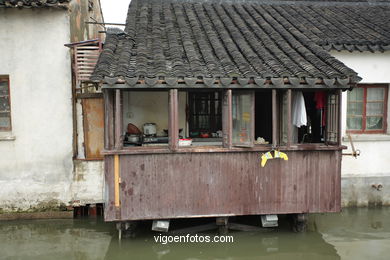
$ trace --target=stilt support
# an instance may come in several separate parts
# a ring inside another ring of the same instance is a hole
[[[300,214],[294,214],[293,217],[293,221],[292,225],[294,233],[295,232],[305,232],[307,228],[308,214],[302,213]]]
[[[119,241],[123,238],[135,237],[135,230],[138,224],[138,222],[134,221],[128,221],[126,222],[120,222],[116,223],[116,227],[118,231],[118,237]]]
[[[219,234],[224,235],[222,234],[227,234],[228,232],[229,227],[228,226],[228,217],[217,217],[216,220],[216,224],[218,227]]]

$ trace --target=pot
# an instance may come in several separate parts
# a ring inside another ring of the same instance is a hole
[[[143,126],[143,130],[144,134],[149,136],[152,135],[156,135],[157,131],[156,128],[156,124],[154,123],[145,123]]]
[[[133,143],[139,143],[140,141],[140,135],[134,134],[128,134],[127,136],[128,142]]]

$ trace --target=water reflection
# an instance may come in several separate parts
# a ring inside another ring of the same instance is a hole
[[[229,233],[234,235],[234,243],[225,244],[203,243],[191,243],[187,244],[179,243],[175,243],[164,245],[156,244],[152,238],[147,236],[134,240],[129,240],[123,241],[120,245],[117,240],[112,240],[105,259],[127,259],[131,256],[134,259],[157,259],[161,260],[170,259],[186,259],[190,260],[211,259],[224,259],[228,260],[243,259],[340,259],[336,251],[333,246],[325,242],[319,233],[315,232],[309,232],[305,234],[295,234],[285,231],[280,232],[264,233],[253,232],[253,233],[244,232]]]
[[[345,210],[340,214],[322,214],[310,216],[309,232],[301,234],[292,233],[286,225],[282,225],[279,229],[267,233],[251,232],[232,232],[228,235],[234,235],[234,243],[172,243],[164,245],[155,242],[153,236],[157,234],[150,232],[148,226],[138,234],[136,238],[118,241],[114,225],[100,220],[60,220],[0,222],[0,259],[111,259],[186,259],[190,260],[201,259],[290,259],[388,259],[387,253],[390,252],[390,209],[375,210],[359,209],[357,210]],[[202,234],[213,236],[214,232]]]
[[[342,259],[390,259],[389,255],[390,249],[390,208],[384,208],[380,209],[348,209],[339,214],[327,214],[317,215],[312,218],[311,222],[313,229],[322,234],[325,241],[333,245]]]

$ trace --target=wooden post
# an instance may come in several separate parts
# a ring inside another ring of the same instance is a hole
[[[251,137],[251,144],[252,148],[254,146],[254,142],[256,138],[255,135],[255,92],[253,91],[251,91],[251,129],[250,133]]]
[[[337,112],[338,118],[337,139],[337,144],[340,145],[341,145],[342,141],[342,90],[340,90],[342,89],[338,90],[338,110]]]
[[[178,149],[179,133],[179,126],[178,105],[178,90],[176,89],[172,89],[170,90],[169,91],[169,130],[168,128],[169,136],[169,148],[174,151]]]
[[[272,143],[275,148],[278,144],[278,108],[277,110],[278,104],[277,95],[277,91],[276,89],[272,89]]]
[[[114,97],[113,92],[112,90],[104,89],[103,92],[105,110],[104,117],[105,115],[104,136],[104,146],[106,150],[110,150],[113,149],[114,145]]]
[[[292,142],[292,105],[292,91],[293,90],[289,89],[287,91],[287,147],[290,147]]]
[[[120,166],[119,155],[114,155],[114,201],[115,207],[119,208],[120,206],[120,197],[119,193],[120,187]]]
[[[226,235],[228,232],[228,219],[230,218],[226,217],[217,217],[216,220],[216,225],[218,226],[218,230],[220,235]]]
[[[120,89],[116,89],[115,92],[115,149],[121,149],[123,146],[123,141],[122,137],[123,127],[122,106],[122,93]]]
[[[232,114],[232,89],[228,89],[223,92],[223,105],[222,112],[223,142],[223,147],[226,148],[232,148],[232,133],[233,129]]]

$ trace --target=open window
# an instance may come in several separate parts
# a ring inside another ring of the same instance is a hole
[[[339,122],[339,94],[335,92],[320,90],[310,91],[312,90],[307,90],[303,91],[292,91],[291,112],[292,134],[292,143],[304,144],[305,143],[323,143],[334,144],[338,142]]]
[[[213,145],[222,146],[222,91],[198,90],[192,90],[187,92],[182,92],[186,96],[179,96],[179,103],[183,103],[183,98],[187,96],[187,104],[185,109],[179,109],[179,115],[186,115],[185,118],[180,117],[180,124],[183,124],[183,120],[185,120],[184,125],[188,125],[188,133],[184,134],[184,139],[191,138],[193,146],[206,146]]]
[[[154,147],[167,147],[169,139],[168,136],[168,127],[169,129],[168,120],[168,91],[135,91],[122,91],[123,95],[123,103],[122,107],[123,111],[123,121],[124,143],[124,147],[136,147],[140,146],[147,147],[151,146]]]
[[[255,121],[255,144],[258,145],[271,144],[273,139],[273,105],[272,90],[263,90],[255,92],[255,115],[254,113]]]

